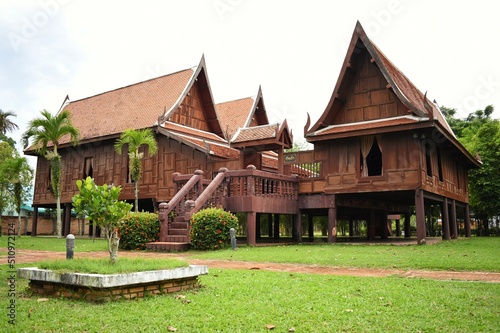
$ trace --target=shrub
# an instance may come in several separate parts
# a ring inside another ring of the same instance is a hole
[[[129,213],[122,221],[119,225],[118,232],[120,239],[119,248],[126,250],[145,250],[145,244],[149,242],[154,242],[159,240],[160,227],[160,223],[158,219],[158,214],[145,212],[141,212],[139,213]]]
[[[218,208],[206,208],[192,215],[191,222],[190,237],[191,235],[191,244],[194,249],[203,250],[207,250],[211,249],[215,250],[227,247],[230,242],[230,228],[238,229],[238,220],[235,215]]]

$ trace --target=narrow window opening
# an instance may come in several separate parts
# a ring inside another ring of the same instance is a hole
[[[432,177],[432,171],[431,154],[431,150],[429,145],[427,144],[425,144],[425,154],[426,166],[427,176]]]
[[[361,165],[361,176],[365,177],[370,176],[381,176],[383,173],[383,160],[382,156],[381,143],[379,138],[371,136],[373,137],[368,137],[362,138],[361,143],[361,151],[360,155]]]
[[[438,171],[439,181],[443,182],[443,176],[442,161],[441,152],[439,148],[437,148],[437,153]]]
[[[93,157],[88,157],[84,159],[84,166],[83,179],[85,179],[88,177],[94,178],[93,177],[93,168],[94,170],[93,163]]]

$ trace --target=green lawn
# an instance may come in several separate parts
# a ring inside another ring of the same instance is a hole
[[[231,250],[215,251],[196,254],[195,258],[206,259],[239,260],[246,261],[309,264],[342,267],[382,268],[441,270],[474,271],[485,271],[500,272],[500,237],[474,237],[474,238],[445,241],[436,244],[419,246],[415,245],[406,246],[394,245],[362,245],[340,244],[301,245],[262,247],[241,246],[235,251]]]
[[[31,249],[36,250],[55,251],[66,252],[66,238],[46,237],[16,236],[15,241],[16,249],[21,250]],[[74,252],[84,252],[107,251],[107,241],[103,238],[97,238],[93,240],[87,237],[75,238],[75,247]],[[7,247],[8,241],[8,237],[4,235],[5,236],[0,237],[0,248]]]
[[[274,325],[273,332],[287,332],[293,327],[300,332],[497,332],[500,321],[500,283],[452,281],[440,281],[416,278],[390,277],[355,277],[319,275],[251,270],[233,270],[211,268],[208,275],[200,277],[202,288],[179,295],[166,295],[131,301],[120,301],[103,304],[95,304],[72,300],[51,298],[43,302],[27,293],[28,280],[16,279],[16,327],[8,325],[9,287],[7,283],[0,284],[0,304],[4,311],[0,324],[0,332],[168,332],[167,327],[172,326],[179,332],[269,332],[265,325]],[[500,238],[472,238],[424,246],[334,245],[299,245],[258,248],[240,247],[235,251],[191,252],[194,257],[239,260],[289,262],[334,266],[383,267],[499,271],[499,259]],[[6,262],[0,267],[0,278],[6,282],[12,274]],[[49,249],[62,241],[52,238],[41,243],[45,249]],[[38,245],[30,242],[30,236],[18,243],[31,249]],[[106,251],[106,243],[101,241],[102,248],[93,250]],[[22,264],[14,268],[33,266],[33,264]]]
[[[202,288],[182,294],[185,298],[173,295],[159,296],[133,301],[121,301],[103,304],[91,304],[79,301],[52,298],[42,302],[26,293],[19,294],[16,303],[16,326],[14,332],[168,332],[167,327],[172,326],[179,332],[267,332],[266,325],[275,325],[273,332],[287,332],[293,326],[297,332],[497,332],[500,314],[500,284],[400,278],[393,277],[377,278],[346,277],[245,270],[211,269],[209,275],[200,277]],[[8,303],[6,285],[2,284],[0,291],[0,301],[5,312]],[[10,328],[6,316],[2,316],[0,331],[5,332]],[[17,280],[18,293],[26,289],[27,280]],[[0,274],[4,280],[8,275],[4,266]]]

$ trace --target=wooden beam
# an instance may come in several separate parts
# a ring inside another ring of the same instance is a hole
[[[415,190],[415,202],[416,218],[417,240],[417,244],[421,245],[426,243],[426,235],[425,214],[424,197],[422,188]]]

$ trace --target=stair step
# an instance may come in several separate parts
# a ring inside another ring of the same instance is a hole
[[[169,224],[169,229],[183,229],[187,230],[189,224],[187,223],[189,222],[173,222]]]
[[[151,251],[160,252],[174,252],[185,251],[189,250],[190,246],[190,244],[186,242],[153,242],[151,243],[146,243],[146,248]]]
[[[183,242],[188,243],[188,236],[186,235],[167,235],[165,241],[168,242]]]
[[[168,231],[168,235],[182,235],[186,236],[187,234],[187,229],[179,229],[169,228]]]

